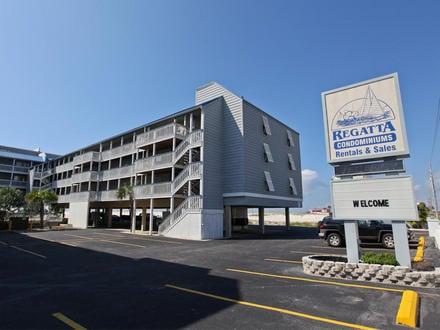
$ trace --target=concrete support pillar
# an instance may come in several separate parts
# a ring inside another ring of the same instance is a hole
[[[224,237],[226,238],[230,238],[232,235],[232,210],[231,206],[225,206],[224,215]]]
[[[344,221],[344,227],[347,256],[348,262],[353,263],[358,263],[361,255],[360,243],[358,231],[358,221],[351,220],[349,221]]]
[[[263,234],[265,233],[264,220],[264,209],[263,207],[259,207],[258,209],[259,223],[259,230],[261,234]]]
[[[133,208],[131,214],[131,232],[134,233],[135,233],[136,227],[136,201],[134,198],[133,203]]]
[[[405,221],[392,221],[392,226],[394,243],[395,247],[395,255],[397,260],[401,266],[411,267],[411,259],[408,240],[407,227]]]
[[[142,232],[146,230],[146,215],[147,217],[146,207],[142,207],[142,213],[141,230]]]
[[[154,203],[153,199],[150,199],[150,209],[149,226],[149,235],[152,235],[153,229],[153,217],[154,207]]]
[[[286,227],[286,231],[289,231],[290,229],[290,211],[288,207],[286,208],[285,209],[285,213]]]
[[[107,211],[107,227],[110,228],[112,227],[112,211],[113,209],[111,208],[109,208],[105,211]]]
[[[191,133],[193,129],[193,113],[190,113],[190,121],[189,132]]]
[[[170,212],[171,214],[174,210],[174,199],[173,195],[170,199]]]

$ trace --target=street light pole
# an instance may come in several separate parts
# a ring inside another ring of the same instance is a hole
[[[434,174],[433,174],[431,162],[430,161],[429,168],[430,186],[431,186],[433,203],[435,214],[435,218],[438,218],[439,216],[438,210],[439,211],[438,207],[437,196],[436,191]]]

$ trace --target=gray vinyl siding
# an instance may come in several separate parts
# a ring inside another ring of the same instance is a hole
[[[224,177],[223,184],[223,193],[243,191],[244,187],[244,151],[243,128],[243,100],[220,85],[216,83],[211,83],[200,88],[196,92],[196,104],[200,104],[217,97],[223,97],[224,101],[222,134],[223,148],[223,158],[222,160]]]
[[[251,104],[245,101],[243,106],[244,116],[245,157],[245,192],[302,199],[301,165],[299,151],[299,137],[298,133],[282,124]],[[274,185],[275,191],[271,192],[266,189],[264,171],[269,171]],[[274,161],[270,163],[266,162],[264,158],[264,151],[263,142],[269,145]],[[268,118],[271,131],[271,135],[264,135],[262,115]],[[290,191],[289,176],[294,179],[298,194],[293,196]],[[294,142],[294,146],[290,148],[287,142],[287,130],[291,131]],[[291,170],[289,166],[288,153],[291,153],[295,162],[296,170]]]
[[[223,169],[222,165],[223,155],[223,110],[225,106],[223,98],[217,98],[202,107],[204,122],[203,162],[203,205],[204,209],[223,209]]]

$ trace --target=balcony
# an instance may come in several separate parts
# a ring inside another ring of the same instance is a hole
[[[86,191],[84,192],[77,192],[71,193],[67,195],[62,195],[58,196],[58,203],[64,203],[79,202],[96,201],[97,197],[97,193],[93,191]]]
[[[122,177],[133,176],[134,174],[134,167],[135,166],[132,165],[123,167],[119,168],[116,168],[108,170],[102,171],[99,174],[99,180],[102,181],[113,179],[121,178]]]
[[[73,159],[72,165],[75,165],[87,162],[95,161],[99,161],[100,160],[100,156],[99,152],[92,151],[79,155],[75,156]]]
[[[137,160],[135,163],[135,168],[136,172],[140,172],[147,171],[155,169],[170,167],[172,166],[173,160],[173,152],[168,152],[170,153],[166,153],[146,158]]]
[[[53,188],[56,188],[69,186],[73,183],[72,182],[71,178],[65,178],[67,179],[62,179],[54,181],[52,185]]]
[[[6,172],[12,172],[13,167],[12,165],[8,165],[0,164],[0,170]]]
[[[27,174],[29,170],[29,168],[28,167],[18,166],[14,166],[14,172],[25,174]]]
[[[101,157],[103,161],[108,160],[112,158],[123,156],[129,154],[131,154],[135,152],[135,145],[133,142],[128,144],[123,145],[104,151],[101,153]]]
[[[151,198],[170,197],[171,195],[171,182],[164,182],[166,183],[161,183],[146,185],[135,186],[134,189],[134,194],[136,199]]]
[[[116,197],[117,190],[110,190],[106,191],[101,191],[98,193],[98,197],[100,201],[114,201],[118,200],[117,195]]]
[[[89,172],[76,173],[72,175],[71,180],[72,183],[86,182],[91,181],[97,181],[98,177],[98,173],[94,171],[87,171]]]
[[[184,126],[176,123],[174,123],[143,133],[138,135],[136,141],[136,147],[139,147],[175,137],[183,139],[186,135],[187,131]]]

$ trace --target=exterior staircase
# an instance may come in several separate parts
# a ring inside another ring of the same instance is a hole
[[[178,223],[185,217],[185,215],[192,211],[200,211],[202,208],[202,196],[198,195],[193,195],[195,196],[190,196],[185,199],[180,205],[176,207],[174,211],[159,225],[158,232],[159,235],[164,235],[167,233]]]

